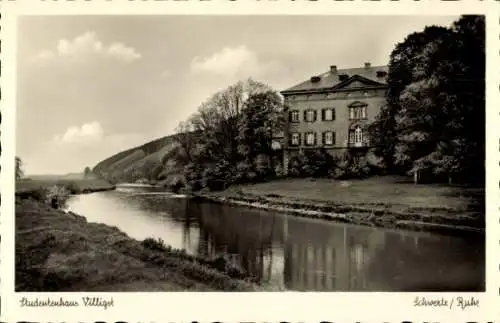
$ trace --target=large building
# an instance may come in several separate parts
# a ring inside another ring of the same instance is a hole
[[[328,71],[322,74],[313,76],[301,83],[281,92],[284,97],[285,110],[288,114],[287,123],[284,133],[284,166],[286,171],[289,158],[300,151],[306,149],[316,149],[322,147],[332,155],[348,150],[363,150],[371,145],[367,133],[367,125],[373,121],[385,102],[385,93],[387,89],[387,66],[373,66],[369,63],[365,63],[363,67],[344,69],[339,69],[332,65]]]

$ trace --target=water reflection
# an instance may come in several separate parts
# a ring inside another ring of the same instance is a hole
[[[453,237],[412,232],[384,230],[333,223],[288,216],[271,212],[206,203],[199,203],[185,199],[170,198],[158,195],[140,195],[121,192],[103,192],[80,197],[70,202],[70,208],[94,221],[115,225],[135,238],[142,239],[152,236],[161,237],[166,243],[178,248],[183,248],[192,254],[205,255],[227,254],[232,260],[263,281],[282,288],[301,291],[368,291],[466,290],[477,291],[484,290],[484,237]]]

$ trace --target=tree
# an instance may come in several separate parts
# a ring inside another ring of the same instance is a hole
[[[397,45],[391,56],[389,67],[389,89],[387,93],[387,105],[382,111],[379,117],[370,127],[374,141],[379,149],[375,152],[382,157],[388,167],[396,166],[403,171],[418,174],[423,171],[433,175],[446,175],[451,183],[453,177],[459,176],[465,179],[484,179],[484,169],[485,75],[485,60],[484,41],[485,33],[484,18],[480,16],[462,16],[451,28],[429,27],[422,32],[412,34],[402,43]]]
[[[86,166],[88,167],[85,167],[84,172],[84,177],[87,178],[92,174],[92,169],[91,171],[90,167]]]
[[[273,154],[272,145],[273,135],[282,131],[284,124],[283,106],[281,98],[275,91],[267,91],[249,96],[247,100],[239,122],[238,147],[238,151],[241,156],[249,165],[256,166],[257,157],[260,156],[259,161],[261,166],[263,158],[269,160],[269,166],[271,170],[275,170],[272,164],[273,158]]]
[[[388,76],[388,90],[386,94],[386,99],[387,103],[381,110],[375,121],[369,126],[370,138],[375,147],[375,153],[381,157],[385,165],[389,171],[394,171],[395,161],[396,147],[398,143],[397,130],[397,122],[396,118],[402,109],[400,96],[405,89],[410,83],[418,80],[418,76],[415,72],[414,67],[423,65],[421,58],[422,51],[428,45],[450,31],[447,28],[434,26],[427,27],[421,32],[415,32],[406,37],[404,41],[396,45],[390,56]]]
[[[22,161],[20,157],[16,156],[15,159],[15,176],[16,180],[19,179],[21,179],[24,175],[23,165]]]
[[[189,118],[186,123],[181,123],[178,128],[179,132],[176,138],[176,147],[162,160],[174,159],[185,166],[186,176],[189,186],[194,187],[200,183],[205,187],[216,188],[225,187],[237,180],[237,169],[243,158],[239,148],[240,144],[239,140],[241,121],[245,114],[245,110],[249,108],[248,99],[260,93],[271,92],[271,88],[265,84],[249,79],[232,85],[223,90],[216,93],[201,104],[196,113]]]

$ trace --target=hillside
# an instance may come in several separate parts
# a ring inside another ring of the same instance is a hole
[[[148,142],[144,144],[118,153],[100,162],[93,168],[93,172],[112,182],[130,182],[144,179],[151,180],[155,180],[159,177],[162,178],[161,174],[166,172],[162,163],[162,158],[175,147],[174,143],[175,135],[170,135]]]

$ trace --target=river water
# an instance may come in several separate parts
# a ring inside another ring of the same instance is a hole
[[[483,291],[485,286],[485,247],[484,236],[451,236],[417,232],[390,230],[308,219],[273,212],[194,201],[182,197],[156,192],[149,188],[128,188],[75,196],[69,200],[69,210],[86,217],[89,222],[97,222],[115,226],[133,238],[140,240],[150,237],[162,238],[166,243],[176,248],[181,248],[192,254],[205,256],[225,253],[235,262],[258,277],[263,281],[282,289],[298,291]]]

